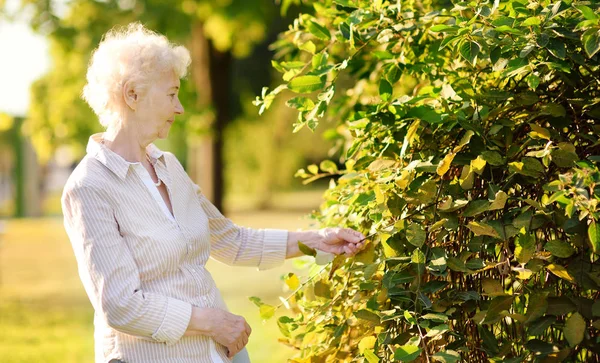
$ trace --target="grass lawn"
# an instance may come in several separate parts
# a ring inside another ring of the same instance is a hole
[[[45,362],[78,363],[93,362],[93,311],[81,285],[71,247],[62,225],[62,218],[47,218],[43,219],[7,220],[6,233],[0,242],[0,359],[1,363],[26,362]],[[255,268],[231,267],[211,260],[208,265],[231,311],[245,317],[254,330],[247,347],[252,359],[256,363],[284,362],[294,353],[291,349],[278,342],[279,332],[274,319],[263,324],[258,314],[258,310],[247,298],[253,295],[261,297],[264,301],[276,304],[280,295],[286,296],[280,276],[294,270],[290,260],[278,269],[258,272]],[[302,212],[233,212],[229,217],[239,225],[257,228],[278,228],[291,230],[312,228]]]

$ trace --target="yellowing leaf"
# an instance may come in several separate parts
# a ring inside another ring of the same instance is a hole
[[[586,323],[582,316],[577,312],[575,312],[566,320],[564,328],[564,334],[570,346],[574,347],[580,343],[581,343],[584,337],[584,333],[586,328]]]
[[[293,273],[289,273],[284,279],[287,286],[293,291],[295,290],[299,287],[300,283],[300,282],[297,276]]]
[[[592,220],[592,221],[588,228],[588,234],[589,240],[591,244],[592,250],[595,254],[600,254],[600,227],[596,225],[596,221]]]
[[[494,200],[491,203],[488,209],[488,210],[492,210],[503,209],[505,205],[508,198],[508,195],[503,191],[498,191],[495,196]]]
[[[12,117],[5,113],[0,112],[0,132],[3,132],[8,130],[12,127],[14,122]]]
[[[471,138],[474,134],[474,132],[470,130],[468,130],[462,138],[459,143],[453,150],[454,153],[456,153],[460,151],[463,147],[469,143]]]
[[[465,165],[462,170],[461,175],[459,180],[461,188],[465,190],[469,190],[473,188],[474,182],[474,175],[475,175],[472,171],[470,166],[469,165]]]
[[[479,222],[471,221],[467,226],[476,236],[480,236],[485,235],[497,238],[500,238],[500,236],[496,230],[491,226],[485,223],[481,222]]]
[[[515,240],[515,255],[518,261],[523,264],[527,263],[533,256],[536,249],[536,243],[535,236],[527,232],[524,227],[520,229],[520,233]]]
[[[471,166],[471,170],[480,175],[482,174],[487,162],[486,161],[482,156],[478,156],[476,159],[472,160],[470,164]]]
[[[550,132],[546,129],[539,126],[533,123],[530,123],[531,130],[532,130],[529,134],[532,138],[536,138],[550,140]]]
[[[315,54],[316,48],[315,44],[311,41],[309,41],[299,46],[299,49],[304,50],[312,54]]]
[[[511,269],[516,273],[516,277],[521,280],[527,280],[532,277],[533,271],[530,270],[525,268],[519,267],[512,267]]]
[[[456,155],[453,151],[445,156],[443,160],[439,163],[437,168],[436,171],[438,175],[442,176],[449,170],[451,163]]]
[[[548,270],[558,277],[566,280],[570,282],[575,282],[573,278],[562,265],[550,264],[546,266]]]
[[[260,315],[263,320],[267,320],[274,316],[275,311],[275,307],[267,304],[264,304],[260,306]]]
[[[360,354],[364,354],[365,349],[372,349],[374,346],[377,340],[377,338],[373,336],[368,336],[361,339],[361,340],[358,345],[359,350]]]
[[[486,278],[482,280],[482,286],[484,291],[486,295],[494,297],[495,296],[500,296],[505,295],[505,293],[503,289],[501,281],[497,279],[490,278]]]
[[[416,132],[417,131],[420,124],[420,120],[415,120],[411,125],[407,131],[407,133],[405,137],[405,142],[409,143],[407,144],[411,146],[415,138]]]
[[[379,357],[374,354],[372,349],[366,349],[363,354],[366,359],[367,359],[368,363],[378,363],[380,362]]]

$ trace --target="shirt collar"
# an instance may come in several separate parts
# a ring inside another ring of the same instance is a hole
[[[114,173],[122,179],[124,180],[131,165],[136,164],[125,160],[123,157],[114,152],[100,142],[105,133],[97,133],[90,136],[86,149],[88,155],[98,160]],[[158,160],[164,163],[164,152],[157,147],[152,143],[146,147],[146,151],[150,158],[153,165]]]

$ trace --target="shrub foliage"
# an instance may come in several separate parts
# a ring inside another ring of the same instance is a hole
[[[600,118],[600,13],[593,3],[564,1],[440,2],[431,1],[327,0],[303,2],[315,8],[313,14],[301,14],[273,45],[276,55],[272,66],[283,74],[283,84],[254,101],[264,111],[276,97],[286,97],[288,106],[298,110],[295,132],[304,127],[314,130],[319,123],[333,125],[324,134],[335,143],[343,170],[329,159],[296,173],[307,182],[323,177],[332,178],[319,212],[313,215],[324,226],[349,226],[370,236],[366,249],[354,258],[337,257],[293,293],[288,302],[296,314],[278,319],[285,341],[300,350],[295,362],[363,361],[367,362],[410,361],[445,362],[600,361],[600,223],[599,202]],[[298,287],[298,279],[291,273],[287,280],[290,287]],[[274,309],[257,301],[263,312],[270,316]]]

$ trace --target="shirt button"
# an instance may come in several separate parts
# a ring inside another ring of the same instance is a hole
[[[196,271],[196,270],[192,268],[191,271],[195,273]]]

